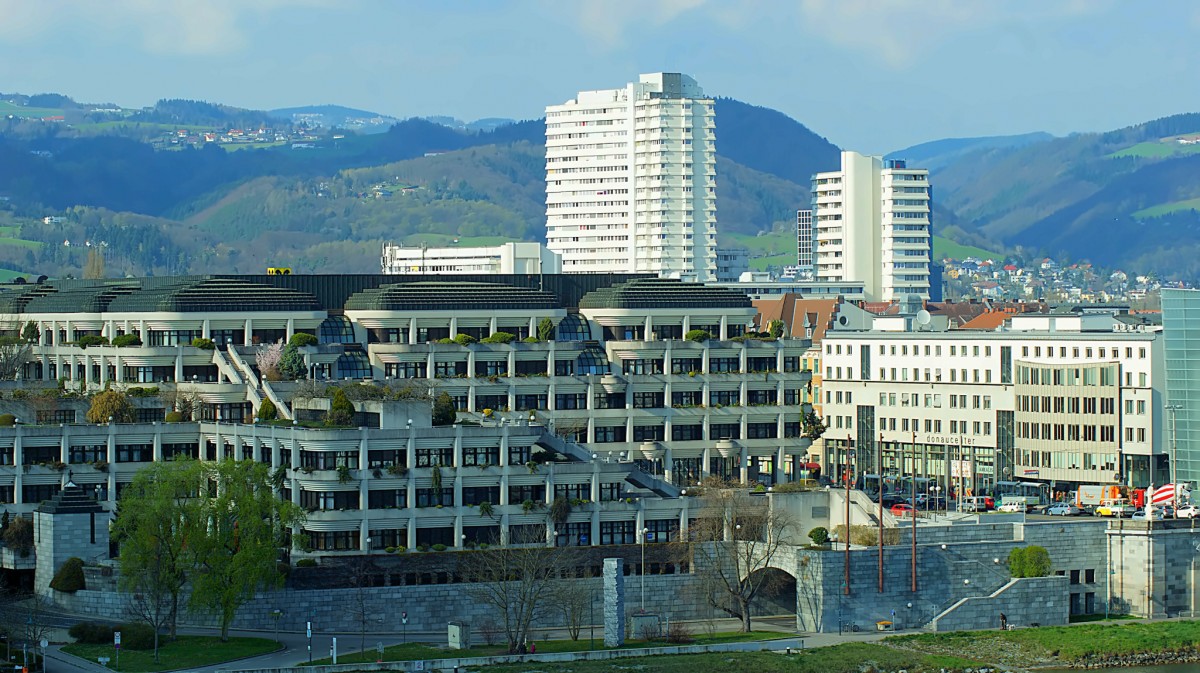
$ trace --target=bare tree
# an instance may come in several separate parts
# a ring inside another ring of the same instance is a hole
[[[592,605],[594,590],[590,583],[581,578],[569,577],[557,581],[553,588],[553,601],[560,612],[569,635],[572,640],[578,640],[584,624],[589,615]]]
[[[200,400],[198,392],[193,388],[185,387],[178,382],[173,388],[162,390],[159,396],[169,408],[180,413],[184,420],[192,420],[195,411],[199,405]]]
[[[751,496],[745,492],[732,490],[708,491],[706,493],[697,523],[688,530],[694,569],[701,581],[704,596],[714,607],[740,619],[745,633],[752,630],[751,615],[755,599],[778,588],[784,581],[779,573],[760,571],[775,564],[795,523],[786,513],[770,508],[765,498]]]
[[[368,600],[373,579],[376,573],[376,568],[369,558],[360,556],[351,559],[348,565],[350,583],[353,588],[353,615],[360,627],[360,642],[359,655],[362,661],[367,661],[365,648],[367,628],[369,624],[377,618],[375,613],[371,608]]]
[[[30,361],[32,349],[29,343],[19,337],[5,334],[0,336],[0,379],[9,380],[16,378],[26,363]]]
[[[463,563],[464,579],[469,583],[467,593],[477,601],[492,608],[506,637],[509,653],[517,653],[527,640],[533,622],[553,607],[555,590],[559,585],[559,575],[567,556],[566,548],[547,547],[544,539],[517,540],[506,545],[472,553]]]

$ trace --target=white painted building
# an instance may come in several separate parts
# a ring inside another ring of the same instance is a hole
[[[573,100],[546,107],[546,190],[548,247],[562,256],[564,273],[653,273],[665,277],[688,277],[703,281],[712,280],[716,271],[715,106],[692,77],[676,73],[641,74],[639,80],[618,89],[580,92]]]
[[[456,247],[403,246],[385,243],[382,249],[381,263],[383,274],[410,274],[557,274],[562,272],[562,260],[558,254],[535,242],[508,242],[499,246],[487,247]]]
[[[912,293],[928,299],[930,294],[931,226],[931,192],[927,170],[908,168],[904,161],[882,159],[847,151],[842,153],[840,171],[817,173],[813,178],[813,218],[817,229],[813,261],[817,280],[830,281],[858,280],[864,283],[868,300],[891,301]]]
[[[876,449],[882,441],[882,470],[910,474],[915,447],[916,472],[948,487],[989,493],[997,481],[1037,481],[1064,492],[1080,484],[1127,484],[1140,487],[1165,479],[1168,461],[1161,411],[1165,381],[1162,332],[1121,332],[1101,329],[1092,316],[1043,316],[1015,317],[1006,331],[890,332],[827,332],[822,343],[822,408],[826,423],[824,469],[828,475],[846,471],[848,447],[856,450],[854,474],[876,474]]]

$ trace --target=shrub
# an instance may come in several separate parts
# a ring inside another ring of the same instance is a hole
[[[396,552],[396,547],[392,546],[389,546],[385,547],[385,552],[389,554],[392,554]]]
[[[119,335],[112,339],[112,345],[118,347],[140,346],[142,343],[140,336],[138,334],[130,333]]]
[[[92,644],[111,645],[113,641],[113,635],[114,627],[110,625],[93,622],[78,622],[70,627],[67,634],[74,639],[77,643],[86,644]]]
[[[262,421],[272,421],[278,419],[278,411],[274,403],[269,399],[264,399],[258,410],[257,418]]]
[[[468,334],[461,333],[456,335],[453,339],[454,342],[462,346],[466,346],[477,342],[478,340],[474,337]]]
[[[318,338],[312,334],[301,332],[296,332],[289,340],[287,345],[296,348],[300,348],[313,346],[317,346],[319,342]]]
[[[317,560],[310,558],[303,558],[296,561],[295,566],[301,568],[311,568],[317,566]]]
[[[279,372],[283,378],[294,380],[303,379],[307,378],[308,371],[306,362],[303,355],[296,346],[289,344],[283,349],[279,363]]]
[[[453,400],[448,393],[443,391],[434,400],[432,412],[432,426],[444,426],[454,424],[457,419],[457,412]]]
[[[687,644],[695,642],[690,626],[681,620],[677,620],[671,621],[664,639],[669,643],[676,644]]]
[[[185,421],[182,413],[178,411],[170,411],[165,414],[164,418],[164,422],[169,423],[179,423]]]
[[[198,337],[193,339],[191,343],[192,347],[204,350],[215,350],[215,344],[211,339]]]
[[[773,492],[777,494],[801,492],[807,490],[803,484],[796,482],[787,482],[787,483],[775,485],[773,488]]]
[[[64,562],[50,582],[50,587],[56,591],[72,593],[82,589],[86,588],[83,570],[83,560],[77,557],[71,557]]]
[[[570,500],[562,495],[553,499],[551,504],[549,513],[552,521],[557,524],[561,524],[566,522],[570,514],[572,506]]]
[[[109,343],[106,337],[94,335],[85,335],[77,339],[76,343],[80,348],[85,349],[90,346],[106,345]]]
[[[16,417],[12,414],[7,413],[3,414],[0,414],[0,426],[7,427],[13,427],[16,423]]]
[[[696,329],[688,331],[685,335],[685,339],[695,342],[704,342],[711,338],[711,335],[706,330]]]
[[[432,545],[431,549],[436,552],[441,552],[446,551],[447,548],[446,545],[440,543]]]
[[[515,335],[511,333],[502,331],[498,331],[481,340],[482,343],[495,344],[506,344],[510,343],[516,339]]]
[[[549,341],[553,340],[555,328],[555,325],[552,319],[548,317],[545,317],[540,320],[537,326],[537,339],[541,341]]]
[[[777,339],[783,336],[785,325],[783,320],[776,319],[769,322],[767,332],[770,337]]]
[[[1010,553],[1008,560],[1010,572],[1014,578],[1029,577],[1041,577],[1048,576],[1053,568],[1047,550],[1043,547],[1035,545],[1030,545],[1025,547],[1016,547]]]
[[[154,646],[154,629],[145,623],[126,623],[119,626],[113,630],[119,630],[122,635],[122,648],[137,650],[151,650]]]
[[[827,528],[818,526],[814,528],[808,533],[808,537],[812,540],[815,545],[822,546],[826,544],[829,540],[829,534]]]
[[[86,415],[86,419],[89,423],[102,424],[111,421],[118,423],[133,423],[136,419],[136,411],[133,405],[125,395],[117,391],[108,390],[94,396],[90,407]]]
[[[341,388],[335,388],[333,394],[331,401],[331,406],[326,418],[326,425],[333,426],[353,426],[355,409],[352,403]]]
[[[4,532],[4,541],[9,548],[15,551],[22,557],[27,557],[32,549],[34,541],[32,521],[23,517],[16,517]]]
[[[541,341],[537,337],[529,336],[531,337],[526,337],[521,341],[524,343],[538,343]]]
[[[451,344],[456,343],[455,340],[454,340],[447,337],[438,339],[435,343],[440,344]]]
[[[159,396],[160,391],[158,387],[131,387],[126,390],[126,394],[131,397],[142,398],[150,398]]]

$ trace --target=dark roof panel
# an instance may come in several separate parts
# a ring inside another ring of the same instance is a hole
[[[439,282],[417,282],[393,284],[360,291],[349,297],[345,304],[345,310],[382,310],[390,311],[484,309],[503,310],[552,309],[560,307],[557,298],[551,293],[530,288],[494,283],[460,282],[448,280]]]
[[[578,308],[647,309],[670,308],[752,308],[752,303],[747,295],[731,289],[669,279],[648,278],[634,280],[593,290],[581,298]]]

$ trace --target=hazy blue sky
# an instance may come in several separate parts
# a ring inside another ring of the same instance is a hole
[[[1005,134],[1041,130],[1057,133],[1110,129],[1178,112],[1200,111],[1200,3],[1190,1],[1040,0],[796,0],[789,2],[742,0],[551,0],[454,2],[447,0],[0,0],[0,91],[66,93],[82,101],[142,106],[164,97],[196,98],[258,109],[333,102],[399,116],[448,114],[467,119],[489,116],[533,118],[578,90],[617,87],[646,71],[681,71],[695,76],[707,92],[781,110],[843,147],[880,153],[941,137]]]

